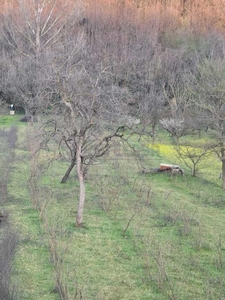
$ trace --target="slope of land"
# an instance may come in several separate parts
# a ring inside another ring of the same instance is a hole
[[[215,158],[210,166],[211,174],[204,168],[195,179],[185,170],[185,176],[173,176],[157,173],[141,174],[142,165],[149,169],[158,166],[160,162],[177,163],[167,135],[163,134],[164,144],[161,138],[156,142],[162,147],[151,147],[151,143],[141,144],[134,140],[132,142],[138,149],[142,161],[137,161],[132,151],[122,145],[117,145],[110,154],[93,167],[87,181],[87,199],[85,213],[85,221],[82,228],[76,228],[75,223],[78,189],[76,178],[73,174],[65,185],[59,183],[68,163],[64,160],[54,161],[47,170],[44,165],[56,154],[50,151],[43,151],[35,168],[37,161],[31,160],[29,144],[27,138],[34,129],[23,125],[19,130],[19,138],[15,151],[15,159],[8,189],[11,196],[5,207],[10,213],[13,224],[19,229],[21,238],[14,264],[13,280],[23,292],[23,299],[61,299],[80,299],[130,299],[187,299],[191,297],[197,299],[223,299],[225,295],[224,282],[225,250],[225,203],[224,192],[220,186],[217,162]]]

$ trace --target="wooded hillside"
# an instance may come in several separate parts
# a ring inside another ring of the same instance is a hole
[[[9,220],[10,236],[4,229],[0,231],[0,276],[0,300],[36,299],[47,300],[127,300],[136,299],[185,300],[191,298],[201,300],[225,299],[224,281],[225,259],[225,209],[225,65],[224,0],[199,1],[75,0],[14,0],[1,2],[0,39],[0,162],[3,171],[0,177],[0,221]],[[18,240],[13,228],[17,228],[21,234],[14,262],[11,263],[13,255],[6,257],[4,250],[10,246],[2,241],[10,240],[12,255]],[[161,163],[171,166],[171,174],[159,171]],[[173,174],[172,169],[179,164],[179,174]],[[18,283],[19,291],[15,290],[14,282]]]
[[[220,30],[225,30],[225,0],[95,0],[97,1],[89,0],[85,0],[81,1],[85,8],[87,14],[94,14],[101,15],[119,16],[123,11],[123,17],[128,11],[135,15],[135,20],[140,17],[140,20],[145,21],[150,17],[155,15],[165,17],[165,15],[175,18],[173,20],[186,26],[199,27],[203,30],[210,30],[214,27]],[[1,11],[5,11],[7,9],[15,9],[19,0],[0,0],[0,5]]]

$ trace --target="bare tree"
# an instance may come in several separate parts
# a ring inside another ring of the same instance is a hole
[[[94,162],[98,158],[104,155],[111,147],[114,139],[122,138],[128,118],[127,111],[127,98],[129,98],[129,93],[126,88],[120,88],[113,85],[113,78],[108,67],[103,68],[101,64],[96,65],[89,62],[81,62],[83,57],[78,58],[77,53],[70,52],[70,54],[61,55],[61,62],[55,69],[54,93],[58,95],[58,101],[55,102],[52,108],[52,113],[49,120],[46,124],[46,141],[53,136],[57,137],[59,147],[66,147],[70,154],[70,165],[62,181],[65,182],[72,169],[76,164],[76,172],[78,176],[80,190],[79,195],[79,201],[76,222],[78,227],[82,224],[85,199],[85,178],[89,168]]]
[[[43,0],[17,0],[12,4],[12,8],[9,3],[3,19],[3,35],[7,44],[11,46],[16,52],[24,56],[38,59],[41,54],[48,49],[52,49],[60,40],[65,33],[68,32],[68,26],[72,30],[82,16],[81,0],[73,1],[65,0],[61,1],[57,0],[49,0],[51,1]]]
[[[16,63],[12,62],[8,60],[7,70],[5,70],[4,83],[4,90],[12,95],[12,103],[23,106],[26,113],[26,118],[32,121],[36,121],[38,114],[46,110],[49,104],[51,95],[49,92],[49,71],[48,64],[45,63],[47,59],[42,58],[42,60],[38,67],[35,62],[22,56],[18,58]]]
[[[2,43],[2,51],[5,63],[2,69],[3,92],[10,92],[13,98],[13,101],[24,107],[27,117],[31,118],[37,114],[40,110],[45,111],[48,104],[49,96],[49,76],[51,72],[51,65],[56,57],[55,50],[62,43],[62,39],[69,33],[76,36],[80,34],[76,30],[76,26],[80,18],[82,18],[82,10],[80,1],[58,0],[34,0],[18,0],[13,3],[12,7],[8,4],[2,19],[1,33],[3,38]]]
[[[177,143],[174,147],[178,155],[179,159],[183,160],[182,161],[191,171],[192,176],[196,176],[196,174],[198,170],[198,165],[213,152],[212,147],[211,145],[205,145],[201,146],[197,144],[198,145],[184,145]]]
[[[202,124],[206,124],[211,130],[214,135],[215,141],[215,150],[222,164],[222,175],[223,181],[222,186],[225,190],[225,106],[224,102],[225,96],[225,57],[224,49],[225,41],[221,36],[216,36],[216,41],[214,36],[212,42],[212,37],[207,39],[208,41],[208,47],[205,54],[203,51],[199,54],[197,63],[198,69],[198,75],[195,84],[195,96],[199,114]]]

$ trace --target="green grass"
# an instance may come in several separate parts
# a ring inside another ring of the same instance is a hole
[[[92,300],[171,299],[225,299],[224,277],[225,261],[225,193],[220,187],[221,182],[217,179],[219,164],[214,157],[207,161],[208,168],[201,169],[198,178],[191,177],[189,171],[185,169],[185,175],[172,177],[167,174],[153,173],[142,175],[141,171],[144,165],[147,169],[157,167],[161,162],[177,163],[168,136],[160,132],[158,139],[152,147],[149,140],[140,144],[137,140],[132,141],[142,155],[142,163],[138,162],[131,150],[121,145],[91,168],[86,185],[86,202],[83,228],[75,228],[75,222],[79,189],[74,172],[67,183],[62,186],[59,182],[67,167],[66,162],[55,161],[49,170],[37,178],[39,202],[47,204],[41,219],[39,212],[33,208],[32,199],[27,188],[30,171],[29,155],[24,140],[26,127],[21,127],[16,156],[8,188],[11,196],[11,201],[6,205],[11,214],[11,219],[20,232],[21,239],[15,260],[13,278],[24,292],[23,299],[59,299],[58,294],[53,291],[55,284],[55,267],[52,263],[49,242],[54,234],[56,240],[57,250],[61,258],[62,281],[67,285],[71,300],[74,289],[82,293],[84,299]]]
[[[0,127],[8,127],[13,125],[16,126],[23,126],[24,124],[25,123],[21,122],[20,123],[21,115],[17,114],[13,115],[0,115]]]
[[[49,261],[49,254],[45,234],[43,229],[41,226],[38,214],[32,207],[28,191],[29,164],[27,162],[29,158],[20,149],[16,152],[17,158],[14,164],[13,171],[9,185],[10,197],[10,201],[7,208],[10,212],[10,217],[13,223],[13,225],[19,233],[20,237],[20,243],[16,254],[14,270],[15,269],[14,279],[17,283],[18,287],[22,292],[22,299],[26,300],[35,299],[44,299],[48,300],[53,299],[58,299],[55,294],[51,293],[54,287],[54,274],[53,269]]]

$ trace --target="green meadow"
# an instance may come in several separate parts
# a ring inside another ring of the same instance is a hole
[[[64,299],[107,300],[158,300],[177,299],[182,300],[191,299],[206,300],[225,299],[225,193],[222,189],[219,177],[221,167],[218,158],[212,155],[201,162],[196,177],[192,177],[190,171],[179,159],[167,133],[160,131],[154,143],[147,137],[143,142],[133,137],[131,143],[137,150],[137,154],[123,144],[118,144],[104,157],[92,166],[86,180],[86,201],[83,227],[76,228],[75,223],[79,189],[75,169],[65,184],[59,184],[69,164],[65,157],[58,156],[57,150],[44,149],[38,155],[34,155],[30,136],[35,133],[35,126],[19,123],[19,116],[0,117],[0,130],[16,126],[18,130],[13,159],[7,167],[10,171],[7,186],[8,200],[0,205],[8,212],[10,222],[20,237],[13,261],[11,273],[11,284],[16,286],[18,294],[22,300],[53,300]],[[159,167],[160,163],[179,164],[184,170],[184,176],[172,176],[168,174],[153,172],[142,173],[143,167],[149,170]],[[1,160],[6,159],[5,138],[1,135]]]

